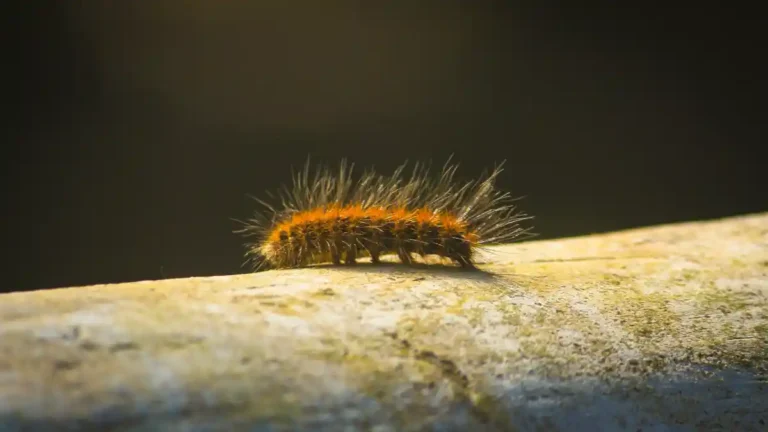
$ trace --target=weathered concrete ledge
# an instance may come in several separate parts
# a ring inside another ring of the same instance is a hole
[[[153,281],[0,295],[0,431],[89,429],[96,430],[457,430],[768,430],[768,217],[767,213],[715,221],[670,225],[578,238],[532,242],[495,248],[485,258],[484,275],[435,266],[417,269],[394,265],[276,271],[247,275]]]

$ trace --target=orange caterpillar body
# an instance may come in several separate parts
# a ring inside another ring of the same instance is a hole
[[[370,169],[357,179],[352,178],[352,169],[343,160],[337,172],[321,166],[310,179],[308,161],[302,173],[293,176],[293,187],[284,187],[278,195],[283,208],[279,210],[259,199],[269,212],[268,216],[258,212],[254,218],[247,221],[239,232],[258,238],[247,245],[246,255],[256,271],[271,268],[289,268],[329,262],[338,265],[355,263],[359,257],[370,257],[372,263],[379,263],[381,254],[396,254],[402,263],[412,263],[412,254],[441,256],[467,268],[474,268],[473,251],[484,244],[508,242],[529,232],[518,223],[531,217],[517,212],[509,194],[495,189],[494,182],[501,170],[501,164],[488,175],[476,180],[461,182],[453,181],[457,165],[451,165],[449,159],[439,176],[430,176],[428,166],[416,164],[410,177],[402,175],[406,165],[401,165],[392,175],[381,175]]]

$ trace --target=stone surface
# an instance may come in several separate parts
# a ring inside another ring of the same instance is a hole
[[[137,282],[0,295],[0,430],[266,430],[363,430],[386,431],[431,430],[768,430],[768,213],[722,220],[655,227],[586,237],[532,242],[493,248],[484,255],[483,274],[434,265],[408,268],[398,264],[344,268],[324,267],[244,275]]]

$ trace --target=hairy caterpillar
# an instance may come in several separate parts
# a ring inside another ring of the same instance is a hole
[[[396,254],[401,262],[410,265],[414,254],[440,256],[466,268],[474,268],[473,252],[484,245],[509,242],[530,232],[520,227],[519,223],[532,217],[517,211],[510,194],[496,189],[495,182],[502,170],[503,162],[478,179],[462,182],[454,180],[457,167],[449,157],[438,176],[431,175],[429,165],[416,163],[410,175],[405,174],[406,162],[389,175],[382,175],[370,168],[357,178],[353,177],[353,166],[342,160],[336,171],[320,165],[311,177],[309,159],[301,172],[293,173],[291,186],[283,186],[276,195],[282,207],[278,208],[260,199],[254,198],[266,208],[267,214],[257,211],[237,232],[256,239],[245,244],[247,261],[257,271],[273,268],[301,267],[318,263],[355,264],[358,257],[370,257],[371,263],[379,263],[383,254]]]

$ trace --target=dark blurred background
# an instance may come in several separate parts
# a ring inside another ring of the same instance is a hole
[[[11,291],[101,283],[243,272],[241,239],[230,232],[238,226],[229,219],[247,217],[256,204],[248,198],[290,180],[290,165],[300,165],[310,153],[316,161],[334,162],[343,157],[388,172],[406,159],[444,161],[451,152],[462,165],[461,174],[472,177],[502,158],[509,161],[500,186],[524,198],[520,206],[536,216],[534,224],[540,239],[768,210],[763,158],[757,152],[766,141],[764,17],[756,10],[724,9],[698,4],[694,7],[616,6],[612,9],[590,8],[581,3],[565,8],[530,8],[519,2],[445,0],[437,2],[262,1],[256,2],[26,2],[5,8],[12,36],[6,39],[7,133],[3,162],[6,178],[4,242],[11,279],[0,290]]]

